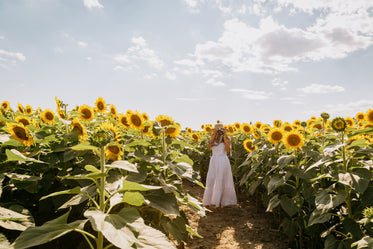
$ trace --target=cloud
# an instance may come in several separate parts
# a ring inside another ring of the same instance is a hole
[[[77,44],[79,47],[84,48],[88,45],[87,43],[82,41],[78,41]]]
[[[288,85],[288,81],[284,80],[280,80],[279,78],[274,78],[272,81],[272,85],[275,87],[280,88],[282,90],[286,90],[287,88],[286,86]]]
[[[312,84],[303,88],[298,88],[298,90],[308,94],[323,94],[337,92],[341,92],[345,91],[345,88],[341,86],[335,85],[326,85],[316,84]]]
[[[165,77],[170,80],[176,80],[177,77],[175,73],[167,71],[165,74]]]
[[[4,36],[0,36],[0,40],[2,40],[6,38]]]
[[[213,101],[217,99],[215,98],[191,98],[183,97],[180,97],[176,98],[176,100],[189,102],[204,101]]]
[[[334,116],[348,117],[346,116],[354,117],[359,112],[364,112],[370,110],[373,105],[373,101],[364,99],[363,100],[359,100],[351,102],[338,104],[334,103],[332,104],[324,105],[322,109],[308,111],[306,114],[310,115],[314,115],[314,113],[320,113],[325,112],[329,113],[332,117]]]
[[[302,99],[295,97],[284,97],[279,99],[282,101],[284,101],[288,102],[292,104],[301,105],[305,104],[305,103]]]
[[[102,8],[105,7],[101,4],[100,4],[98,0],[83,0],[84,6],[90,9],[93,8]]]
[[[25,62],[26,60],[26,58],[22,53],[18,52],[12,52],[0,49],[0,67],[1,67],[10,71],[11,67],[16,66],[18,62]]]
[[[129,65],[130,64],[145,63],[151,67],[155,69],[160,70],[164,67],[164,62],[157,54],[154,50],[150,49],[146,41],[143,37],[133,37],[131,41],[133,45],[128,48],[126,53],[113,55],[113,59],[120,64],[125,64]]]
[[[215,79],[215,78],[211,78],[207,80],[206,83],[207,84],[217,87],[225,86],[226,84],[223,82]]]
[[[241,93],[244,98],[252,100],[264,100],[269,99],[272,94],[273,93],[270,93],[262,91],[256,91],[244,89],[229,89],[229,91],[234,92],[236,92]]]

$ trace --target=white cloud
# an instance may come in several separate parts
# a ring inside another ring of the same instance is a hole
[[[207,84],[218,87],[224,86],[227,85],[223,82],[215,79],[215,78],[211,78],[207,80],[206,83]]]
[[[129,64],[144,63],[144,62],[153,68],[159,70],[163,68],[164,64],[163,60],[161,59],[160,58],[154,50],[150,49],[146,41],[143,37],[133,37],[131,41],[133,45],[127,49],[127,52],[123,54],[117,54],[113,56],[113,59],[119,63],[124,64]]]
[[[0,36],[0,40],[2,40],[6,38],[4,36]]]
[[[84,6],[90,9],[93,8],[102,8],[105,7],[101,4],[100,4],[98,0],[83,0]]]
[[[175,73],[167,71],[165,74],[165,77],[170,80],[176,80],[176,78],[177,78]]]
[[[281,89],[282,90],[286,90],[287,88],[286,86],[288,85],[288,81],[284,80],[280,80],[279,78],[274,78],[272,81],[272,85],[275,87],[277,87]]]
[[[0,66],[1,67],[9,70],[12,66],[16,66],[18,62],[25,62],[26,60],[26,58],[22,53],[18,52],[12,52],[0,49],[0,63],[1,61]]]
[[[144,75],[144,79],[149,80],[151,80],[156,78],[159,76],[155,73],[149,73],[151,74],[146,74]]]
[[[92,61],[92,57],[86,57],[85,59],[88,61]]]
[[[345,88],[341,86],[335,85],[326,85],[316,84],[312,84],[303,88],[298,88],[298,90],[308,94],[323,94],[335,92],[341,92],[345,91]]]
[[[336,103],[325,105],[324,104],[322,109],[308,111],[306,114],[310,115],[314,115],[314,113],[318,113],[325,112],[329,113],[332,117],[338,116],[345,117],[349,116],[351,117],[355,117],[355,115],[359,112],[364,112],[372,108],[373,104],[373,100],[369,100],[363,99],[364,100],[359,100],[351,102],[345,103],[336,104]]]
[[[285,101],[291,103],[289,104],[293,104],[300,105],[305,104],[305,103],[302,99],[295,97],[284,97],[279,99],[282,101]]]
[[[84,48],[88,45],[87,43],[82,41],[78,41],[77,44],[79,47]]]
[[[189,102],[202,101],[213,101],[217,99],[215,98],[191,98],[183,97],[180,97],[176,98],[176,100]]]
[[[229,91],[233,92],[237,92],[241,94],[244,98],[252,100],[264,100],[269,99],[272,94],[273,93],[261,91],[256,91],[244,89],[229,89]]]

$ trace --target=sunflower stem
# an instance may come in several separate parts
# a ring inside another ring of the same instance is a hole
[[[165,134],[165,130],[166,129],[162,128],[162,160],[165,165],[166,161],[166,149]]]
[[[100,184],[99,197],[100,199],[99,204],[100,210],[101,212],[105,212],[105,177],[101,177],[100,180]],[[100,149],[100,165],[101,173],[104,174],[105,172],[105,150],[104,146],[101,146]],[[103,249],[103,236],[102,232],[98,232],[97,241],[97,249]]]
[[[342,149],[343,165],[344,168],[343,168],[346,173],[348,169],[346,159],[345,147],[344,142],[344,132],[341,132],[341,140],[343,145]]]

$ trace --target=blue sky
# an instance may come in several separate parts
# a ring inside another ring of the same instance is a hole
[[[373,0],[334,0],[330,1],[318,0],[303,1],[299,0],[159,0],[0,0],[0,102],[7,100],[14,109],[18,102],[36,108],[55,108],[54,95],[68,104],[70,109],[81,104],[93,105],[98,97],[103,97],[107,103],[114,104],[121,113],[129,109],[148,113],[152,120],[159,114],[171,116],[184,127],[199,128],[201,124],[214,123],[219,119],[227,124],[258,121],[270,123],[275,119],[291,122],[297,119],[306,120],[325,111],[334,116],[353,116],[358,112],[364,112],[373,107],[373,69]]]

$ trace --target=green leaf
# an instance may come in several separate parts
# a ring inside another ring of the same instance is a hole
[[[5,178],[5,176],[4,175],[0,173],[0,196],[1,198],[3,188],[2,185],[3,181]]]
[[[93,196],[97,195],[97,188],[95,184],[91,184],[93,185],[86,186],[80,189],[80,191],[81,193],[73,196],[66,202],[59,207],[58,209],[63,209],[71,206],[78,205],[86,201],[88,198],[87,196],[83,194],[84,193],[92,197],[95,197]]]
[[[167,194],[162,191],[164,190],[159,190],[157,191],[152,191],[147,193],[145,197],[146,201],[145,203],[150,206],[159,210],[165,214],[168,215],[179,215],[179,209],[176,198],[175,197],[173,193],[169,193]]]
[[[357,249],[369,248],[373,248],[373,238],[369,236],[364,236],[363,238],[358,241],[354,242],[351,246],[353,247],[357,246]]]
[[[149,226],[145,226],[140,232],[138,237],[137,238],[136,245],[137,249],[147,249],[151,248],[158,249],[176,249],[175,245],[169,241],[167,237],[161,232]]]
[[[280,168],[284,168],[286,166],[292,161],[294,160],[295,156],[293,155],[285,155],[281,156],[277,161],[277,165],[278,164]]]
[[[99,173],[101,171],[96,167],[91,165],[87,165],[83,168],[85,168],[85,170],[95,173]]]
[[[91,145],[88,143],[82,143],[71,147],[72,150],[79,151],[94,150],[99,149],[95,146]]]
[[[184,162],[192,166],[194,162],[192,161],[194,160],[190,159],[190,157],[184,154],[180,155],[182,156],[176,158],[174,161],[174,162],[179,163]]]
[[[315,209],[311,214],[308,223],[308,227],[313,225],[315,224],[322,223],[326,222],[330,220],[331,216],[327,211],[320,209]]]
[[[162,219],[161,224],[168,235],[168,233],[170,234],[178,241],[185,241],[185,243],[188,239],[188,234],[186,228],[185,221],[181,216],[177,216],[175,219],[171,219],[164,217]]]
[[[350,187],[355,190],[361,193],[363,193],[367,188],[369,184],[372,174],[368,169],[362,168],[357,168],[353,169],[353,172],[341,173],[338,174],[338,182],[339,182]]]
[[[280,199],[278,197],[279,195],[277,194],[273,196],[270,200],[267,207],[266,212],[268,212],[272,210],[277,207],[280,203]]]
[[[146,141],[139,139],[137,140],[136,140],[132,142],[131,142],[124,147],[124,150],[130,152],[136,151],[136,148],[134,148],[138,146],[147,147],[152,146],[152,144]]]
[[[298,231],[298,225],[295,221],[289,220],[289,219],[285,217],[282,222],[280,226],[286,235],[290,238],[294,238],[296,235]]]
[[[176,164],[170,163],[168,163],[168,165],[178,176],[186,178],[189,180],[193,181],[193,167],[189,163],[183,162],[181,162]]]
[[[3,208],[5,207],[0,207],[0,226],[5,228],[9,230],[14,230],[23,231],[29,227],[35,226],[33,217],[29,214],[29,212],[25,210],[21,207],[21,210],[13,210],[18,208],[18,206],[12,207],[11,205],[11,209]],[[18,212],[20,211],[23,212],[23,213]]]
[[[13,245],[15,249],[24,249],[43,244],[58,238],[78,228],[82,228],[87,220],[78,220],[71,223],[67,224],[67,219],[69,215],[70,211],[61,216],[53,220],[49,221],[45,223],[41,226],[35,227],[30,227],[20,234],[20,235],[15,241]]]
[[[53,196],[56,196],[66,194],[77,194],[81,193],[80,189],[82,189],[78,186],[72,189],[56,192],[50,194],[46,196],[41,197],[40,200],[43,200]]]
[[[254,195],[255,192],[258,187],[259,187],[263,180],[262,178],[259,178],[250,183],[249,188],[249,193],[251,196]]]
[[[303,202],[303,198],[302,198],[299,196],[295,196],[291,199],[285,195],[280,198],[281,199],[280,203],[283,210],[291,217],[292,217],[302,208]]]
[[[141,184],[124,180],[123,182],[123,186],[121,190],[122,191],[146,191],[160,189],[163,187],[159,186],[154,186]]]
[[[145,201],[144,197],[141,193],[136,191],[137,192],[128,191],[124,193],[123,198],[123,202],[125,202],[131,205],[136,206],[141,206]]]
[[[0,249],[14,249],[13,245],[12,247],[11,245],[6,237],[1,232],[0,234]]]
[[[105,165],[105,167],[114,168],[122,169],[127,171],[132,172],[139,173],[139,171],[137,169],[137,165],[131,163],[127,161],[122,160],[120,161],[115,161],[110,165]]]
[[[329,235],[325,241],[324,244],[324,249],[337,249],[339,243],[337,239],[332,235]]]
[[[33,158],[30,158],[25,156],[20,152],[14,149],[8,150],[10,149],[6,149],[7,160],[5,161],[12,161],[25,162],[29,161],[37,163],[42,163],[47,164],[44,162],[40,161]]]
[[[1,146],[4,147],[8,146],[15,147],[20,147],[24,145],[18,141],[14,139],[9,139],[11,140],[5,141],[4,144],[3,142]]]
[[[268,194],[271,194],[277,187],[282,185],[286,182],[284,177],[276,176],[276,175],[272,177],[271,178],[267,186]]]

